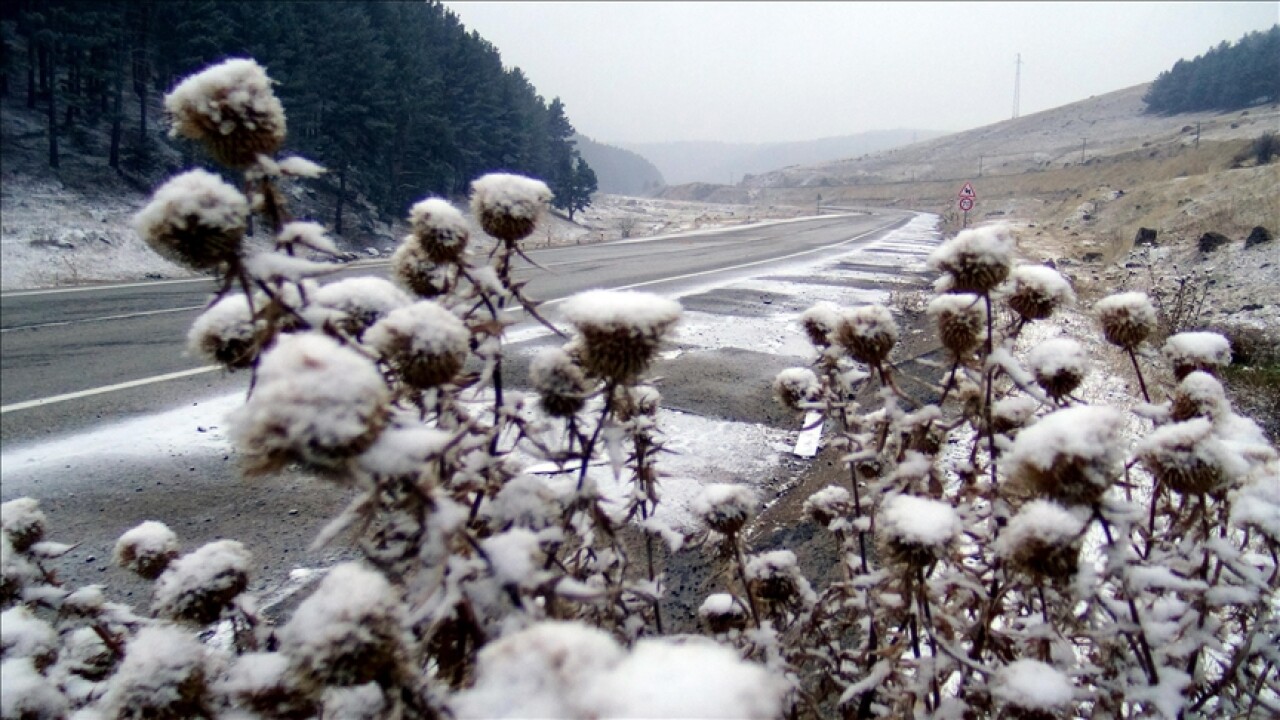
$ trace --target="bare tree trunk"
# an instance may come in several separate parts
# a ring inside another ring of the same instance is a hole
[[[343,232],[343,213],[346,190],[346,181],[347,171],[345,165],[339,172],[339,191],[337,197],[335,212],[334,231],[335,235],[341,235]]]
[[[56,101],[57,97],[56,86],[56,71],[54,49],[49,47],[45,52],[49,74],[48,110],[47,117],[49,144],[48,158],[50,167],[59,168],[59,152],[57,140],[57,128],[56,124],[57,116]]]
[[[118,171],[120,170],[120,150],[123,128],[123,84],[125,52],[122,36],[117,42],[115,61],[115,70],[113,94],[112,118],[109,155],[109,166]]]
[[[36,49],[35,43],[32,39],[28,44],[27,83],[27,109],[35,109],[36,105],[36,68],[37,64]]]

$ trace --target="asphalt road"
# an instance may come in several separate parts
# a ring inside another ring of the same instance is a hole
[[[145,520],[163,520],[180,536],[187,551],[218,537],[242,540],[257,558],[251,590],[269,593],[280,587],[292,568],[324,566],[352,552],[344,541],[322,551],[307,548],[321,527],[350,499],[351,490],[291,472],[247,481],[223,445],[199,442],[222,431],[199,417],[220,417],[244,395],[248,375],[209,370],[185,354],[186,330],[214,291],[211,281],[196,279],[0,295],[0,437],[0,499],[35,496],[49,517],[50,539],[77,544],[54,568],[68,584],[105,583],[109,597],[146,608],[147,586],[110,563],[111,547],[122,532]],[[539,250],[532,257],[547,269],[521,268],[530,298],[546,301],[545,312],[554,322],[558,300],[590,288],[641,288],[661,294],[685,294],[692,308],[721,311],[743,301],[742,292],[709,289],[769,272],[788,263],[835,258],[873,241],[910,219],[911,213],[880,212],[641,240]],[[769,398],[770,380],[779,370],[802,360],[776,356],[760,348],[687,353],[665,365],[664,405],[720,419],[792,424]],[[526,376],[527,354],[513,352],[510,377],[514,383]],[[361,263],[336,274],[382,274],[386,263]],[[528,320],[512,330],[532,344],[555,341],[523,330],[535,325]],[[749,322],[750,312],[730,313],[726,321]],[[153,434],[181,438],[156,444]],[[752,308],[768,307],[752,296]]]
[[[186,332],[215,290],[212,280],[198,279],[0,294],[0,441],[7,445],[60,435],[115,417],[176,405],[189,392],[172,393],[185,384],[220,385],[220,373],[200,372],[204,364],[185,353]],[[879,210],[873,214],[824,217],[820,219],[608,243],[537,250],[530,255],[547,270],[519,265],[516,277],[529,280],[525,292],[536,300],[554,301],[591,288],[645,287],[660,291],[760,270],[761,265],[791,257],[815,258],[826,252],[842,252],[911,216],[906,213]],[[334,277],[385,273],[385,263],[364,264],[339,271]],[[233,375],[231,385],[242,382]]]

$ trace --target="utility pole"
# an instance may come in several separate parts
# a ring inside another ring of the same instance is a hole
[[[1086,138],[1082,137],[1082,146],[1081,151],[1080,164],[1083,165],[1085,161],[1085,152],[1087,140]]]
[[[983,162],[984,156],[980,155],[979,158],[978,177],[982,177],[983,167]]]
[[[1195,149],[1198,149],[1200,140],[1201,130],[1201,123],[1202,122],[1198,121],[1196,127],[1195,145]]]
[[[1020,53],[1016,55],[1015,68],[1015,83],[1012,118],[1015,119],[1019,117],[1020,109],[1020,68],[1022,63]]]

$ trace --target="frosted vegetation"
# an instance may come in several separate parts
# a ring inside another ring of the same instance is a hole
[[[652,361],[682,312],[678,303],[648,294],[594,291],[567,301],[564,347],[544,351],[531,366],[532,397],[512,392],[502,354],[509,307],[542,319],[509,272],[550,195],[538,180],[490,174],[474,184],[473,213],[497,241],[486,258],[468,252],[468,231],[446,200],[415,204],[391,273],[398,288],[375,280],[323,282],[328,266],[300,260],[297,249],[327,250],[322,227],[293,223],[274,183],[280,172],[318,172],[302,158],[276,163],[286,127],[265,75],[249,61],[233,61],[186,80],[169,100],[177,132],[201,141],[245,178],[242,191],[198,170],[165,184],[138,218],[138,229],[155,251],[221,277],[223,288],[191,331],[192,348],[253,379],[248,399],[230,418],[230,434],[248,474],[274,473],[293,465],[358,492],[315,542],[353,542],[364,560],[334,567],[289,618],[271,623],[246,592],[253,551],[230,539],[188,550],[160,521],[147,522],[119,538],[116,562],[155,584],[146,610],[106,602],[101,587],[64,588],[47,568],[70,547],[48,539],[48,518],[29,498],[4,503],[0,536],[3,718],[834,717],[1025,718],[1262,717],[1279,713],[1280,459],[1253,422],[1234,413],[1213,373],[1230,357],[1219,336],[1177,336],[1164,349],[1177,374],[1138,358],[1156,320],[1146,297],[1128,292],[1100,302],[1096,312],[1104,336],[1131,360],[1145,395],[1134,411],[1086,404],[1075,393],[1088,367],[1075,340],[1050,341],[1019,358],[1013,340],[1075,297],[1052,268],[1014,268],[1012,235],[1001,226],[965,231],[941,245],[931,261],[941,275],[929,313],[952,360],[936,404],[921,406],[898,389],[891,357],[900,329],[882,306],[815,306],[801,317],[815,360],[778,376],[775,394],[788,409],[822,415],[847,476],[807,498],[803,513],[839,563],[832,582],[812,583],[792,550],[752,548],[748,528],[761,500],[741,486],[709,485],[692,505],[702,525],[688,534],[660,523],[662,434],[655,421],[660,396],[649,377]],[[722,586],[699,604],[700,634],[663,613],[669,557],[700,554]],[[275,252],[250,257],[239,241],[251,211],[280,237]],[[586,470],[596,458],[607,460],[626,492],[606,497]],[[561,468],[555,477],[526,474],[515,462],[516,450]],[[212,624],[223,642],[199,642]]]

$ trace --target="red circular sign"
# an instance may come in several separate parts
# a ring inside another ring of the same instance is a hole
[[[974,203],[973,199],[968,197],[964,197],[959,200],[959,206],[961,210],[967,212],[973,209]]]

